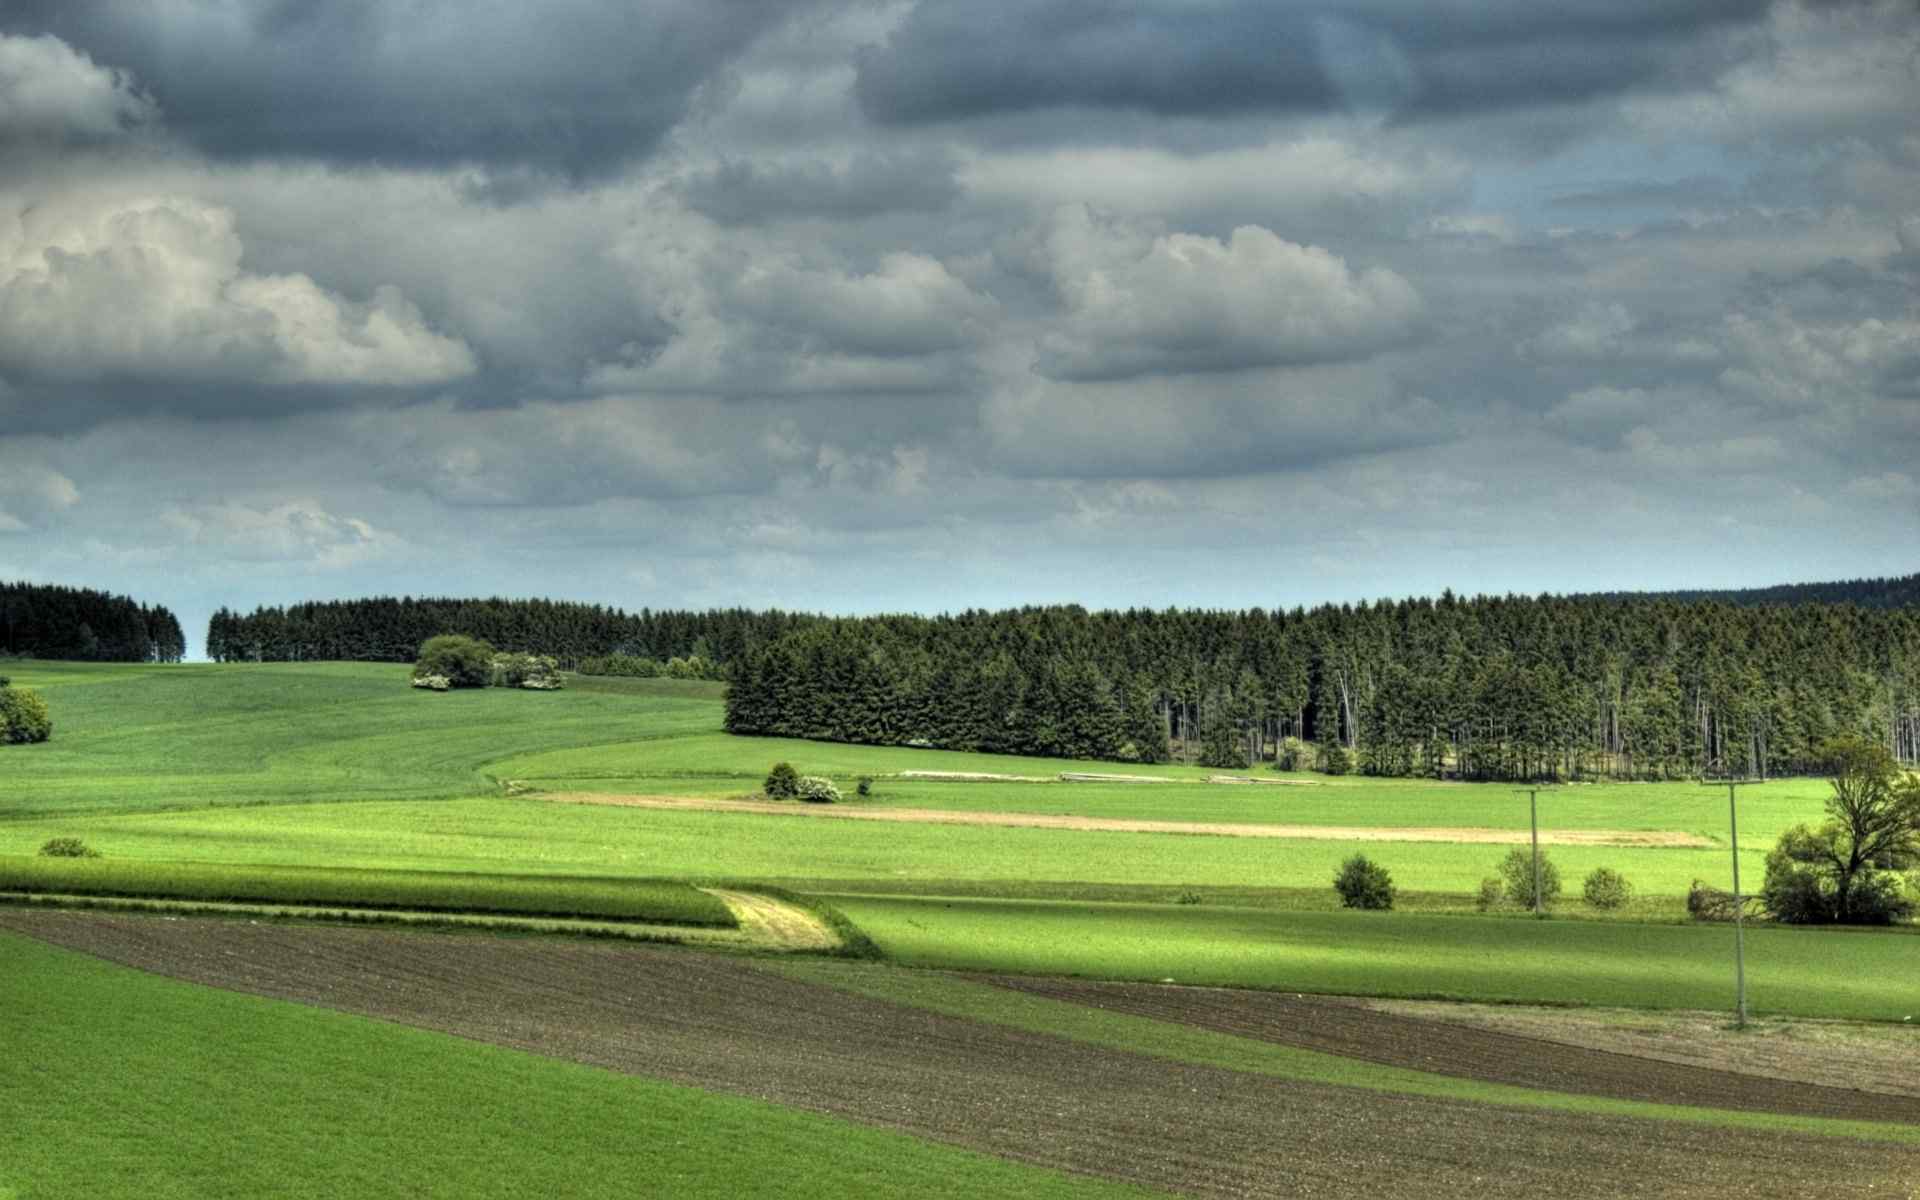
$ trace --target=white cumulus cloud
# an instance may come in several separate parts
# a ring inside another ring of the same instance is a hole
[[[1409,339],[1424,313],[1421,297],[1407,280],[1385,267],[1354,271],[1342,258],[1320,247],[1295,244],[1258,225],[1237,227],[1226,241],[1181,232],[1154,237],[1143,246],[1139,234],[1100,222],[1083,208],[1063,211],[1050,242],[1055,280],[1067,307],[1067,319],[1042,339],[1038,370],[1061,379],[1114,379],[1154,373],[1199,372],[1358,359]]]
[[[18,197],[0,209],[0,365],[60,378],[150,377],[294,384],[420,385],[468,375],[476,366],[464,342],[436,333],[397,288],[378,287],[368,301],[353,301],[323,289],[304,273],[261,275],[243,270],[243,248],[231,210],[182,196],[132,198],[72,194],[55,197]]]
[[[112,140],[153,121],[157,113],[152,101],[138,90],[123,73],[97,65],[93,60],[54,36],[21,37],[0,35],[0,147],[10,143],[41,143],[96,142]]]

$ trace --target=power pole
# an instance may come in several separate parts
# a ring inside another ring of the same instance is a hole
[[[1753,786],[1757,781],[1742,779],[1729,779],[1725,781],[1729,800],[1730,840],[1732,855],[1733,900],[1736,930],[1735,949],[1736,981],[1736,1027],[1743,1030],[1747,1027],[1748,1019],[1744,969],[1744,901],[1742,897],[1739,872],[1736,789],[1740,786]]]
[[[1541,888],[1541,865],[1539,845],[1537,807],[1537,788],[1525,789],[1530,801],[1530,813],[1533,887],[1532,888],[1533,910],[1536,917],[1544,916]]]

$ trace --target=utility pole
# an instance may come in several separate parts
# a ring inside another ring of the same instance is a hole
[[[1533,887],[1532,888],[1533,910],[1536,917],[1544,916],[1541,888],[1541,867],[1538,830],[1537,803],[1537,788],[1525,789],[1530,801],[1530,813]]]
[[[1742,779],[1729,779],[1724,781],[1727,788],[1729,801],[1730,840],[1732,852],[1733,900],[1736,930],[1735,949],[1736,981],[1736,1027],[1743,1030],[1747,1027],[1748,1019],[1744,970],[1744,901],[1742,897],[1739,872],[1736,789],[1740,786],[1753,786],[1757,781]]]

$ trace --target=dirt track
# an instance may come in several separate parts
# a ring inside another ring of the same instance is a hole
[[[1876,1143],[1500,1108],[1289,1082],[1154,1059],[875,1001],[772,975],[742,960],[680,950],[551,939],[524,939],[0,909],[0,926],[150,970],[211,985],[336,1008],[623,1071],[762,1098],[1027,1161],[1191,1194],[1272,1196],[1377,1194],[1480,1198],[1518,1188],[1537,1195],[1770,1196],[1904,1195],[1920,1185],[1920,1152]],[[1585,1078],[1570,1070],[1562,1087]]]
[[[895,822],[1290,839],[1397,842],[1435,842],[1510,845],[1528,844],[1529,831],[1458,827],[1354,827],[1244,823],[1184,822],[1085,817],[1061,814],[1036,814],[907,808],[870,808],[676,796],[618,795],[594,793],[555,793],[541,797],[548,802],[607,805],[655,809],[739,812],[814,818]],[[1673,831],[1561,830],[1540,832],[1542,845],[1591,846],[1702,847],[1713,843],[1696,835]]]

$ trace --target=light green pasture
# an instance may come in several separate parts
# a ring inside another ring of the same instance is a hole
[[[913,966],[1147,980],[1321,993],[1650,1008],[1731,1009],[1734,996],[1733,931],[1730,927],[1344,912],[1286,912],[1212,907],[856,896],[829,898],[897,963]],[[1745,947],[1750,1005],[1755,1012],[1902,1022],[1920,1019],[1920,935],[1909,933],[1748,928]]]

